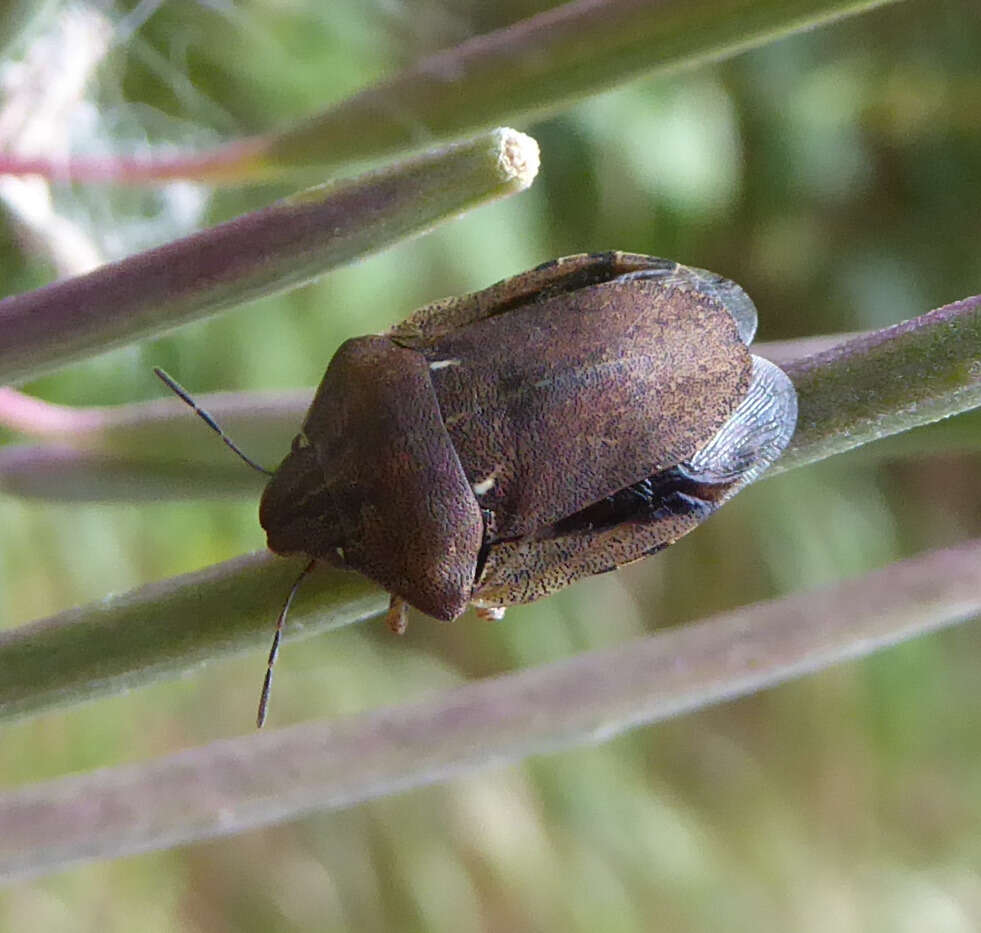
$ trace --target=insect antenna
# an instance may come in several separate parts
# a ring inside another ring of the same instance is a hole
[[[314,567],[316,560],[310,560],[298,576],[290,590],[277,619],[275,632],[267,663],[267,667],[262,688],[256,720],[257,728],[261,728],[266,718],[273,673],[273,668],[277,658],[281,642],[283,629],[288,612],[295,595],[301,583]]]
[[[211,415],[199,406],[185,389],[163,370],[158,367],[154,367],[153,372],[167,387],[183,401],[205,422],[238,457],[255,470],[271,477],[273,472],[258,464],[249,457],[229,438]]]

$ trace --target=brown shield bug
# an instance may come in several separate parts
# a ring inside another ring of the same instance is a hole
[[[290,451],[262,493],[259,516],[271,550],[281,555],[302,554],[315,561],[360,571],[391,593],[390,626],[404,631],[406,603],[439,620],[453,620],[471,603],[486,617],[499,617],[508,605],[536,600],[583,577],[608,571],[664,548],[691,530],[777,459],[791,438],[796,420],[796,393],[783,371],[747,350],[756,328],[756,308],[740,286],[710,272],[643,255],[614,252],[557,259],[477,293],[424,306],[384,335],[349,339],[334,355]],[[279,618],[269,665],[271,669],[294,586]],[[258,722],[264,718],[270,676],[268,670]]]

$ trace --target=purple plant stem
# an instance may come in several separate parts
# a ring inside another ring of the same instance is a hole
[[[855,581],[750,606],[604,650],[460,687],[430,699],[328,722],[319,722],[217,742],[146,763],[95,771],[0,794],[0,877],[11,878],[53,871],[73,862],[149,851],[240,832],[294,818],[312,810],[342,808],[537,754],[608,740],[628,730],[748,694],[976,616],[981,610],[981,542],[975,541],[891,565]]]
[[[537,145],[528,137],[504,128],[456,146],[434,151],[381,171],[309,191],[196,234],[104,266],[89,273],[0,301],[0,384],[23,380],[53,368],[137,339],[148,337],[226,308],[306,282],[336,266],[370,254],[400,240],[414,236],[477,205],[524,189],[534,178],[538,165]]]
[[[299,170],[325,172],[353,162],[382,158],[476,133],[501,123],[538,118],[557,111],[575,101],[638,78],[725,58],[788,34],[882,6],[891,0],[581,0],[561,5],[428,56],[398,74],[369,87],[282,132],[235,142],[206,153],[171,157],[74,160],[62,165],[42,159],[20,160],[10,155],[1,157],[0,171],[39,173],[55,179],[135,183],[179,177],[218,181],[238,181]]]
[[[851,449],[856,446],[964,411],[981,406],[981,295],[966,298],[891,327],[864,335],[814,355],[791,362],[784,367],[797,389],[800,403],[797,429],[790,446],[773,470],[779,472]]]

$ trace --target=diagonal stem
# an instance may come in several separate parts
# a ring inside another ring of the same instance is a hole
[[[355,162],[391,158],[403,152],[481,132],[500,123],[526,121],[552,114],[574,102],[643,76],[662,74],[731,56],[793,32],[808,29],[876,8],[891,0],[576,0],[443,50],[280,133],[240,140],[208,152],[158,159],[121,158],[57,164],[45,157],[27,159],[0,153],[0,172],[33,173],[79,181],[112,181],[132,184],[184,177],[218,184],[298,171],[324,173]]]
[[[800,403],[797,430],[790,446],[773,470],[777,473],[846,451],[860,445],[981,406],[981,296],[972,296],[885,329],[866,334],[812,356],[793,361],[784,368],[797,388]]]
[[[146,763],[64,778],[0,794],[0,879],[39,874],[79,860],[112,857],[236,833],[296,817],[312,809],[334,809],[452,778],[460,774],[580,744],[605,741],[625,731],[763,689],[841,661],[855,658],[981,613],[981,542],[976,541],[891,565],[858,580],[747,607],[605,650],[449,690],[433,699],[328,722],[305,724],[268,733],[221,741]]]
[[[478,205],[526,189],[537,173],[539,156],[536,141],[511,129],[500,129],[458,145],[430,152],[411,160],[353,179],[315,188],[210,229],[28,293],[0,300],[0,384],[24,380],[56,367],[177,326],[277,291],[303,284],[337,266],[371,254],[391,244],[419,234]]]

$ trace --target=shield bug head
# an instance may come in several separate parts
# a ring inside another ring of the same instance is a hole
[[[747,351],[756,329],[756,308],[739,286],[715,274],[645,255],[609,253],[559,259],[481,291],[424,307],[384,335],[350,339],[335,353],[290,451],[263,491],[259,514],[271,550],[361,571],[392,594],[389,624],[403,631],[406,603],[438,619],[451,620],[472,603],[487,617],[499,617],[506,606],[538,599],[584,576],[601,573],[658,551],[690,531],[779,457],[793,433],[797,395],[783,371]]]

